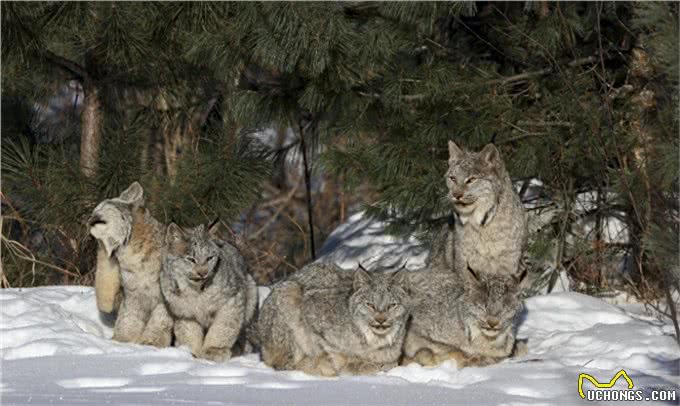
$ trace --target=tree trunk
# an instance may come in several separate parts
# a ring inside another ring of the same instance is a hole
[[[86,177],[90,178],[96,175],[98,165],[102,131],[103,118],[99,90],[96,85],[91,84],[87,84],[83,86],[84,97],[83,102],[83,109],[81,117],[81,133],[80,156],[80,170]]]

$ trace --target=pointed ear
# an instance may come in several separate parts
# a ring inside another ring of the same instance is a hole
[[[516,285],[517,286],[518,290],[522,290],[527,280],[526,278],[528,273],[527,269],[523,269],[519,274],[513,274],[512,277],[513,281]]]
[[[353,288],[355,291],[370,284],[371,278],[370,276],[365,270],[361,269],[357,269],[354,273],[353,284]]]
[[[450,140],[448,142],[449,158],[449,162],[452,162],[457,161],[463,156],[463,152],[461,148],[454,142]]]
[[[120,194],[119,199],[131,204],[139,205],[143,205],[144,202],[143,189],[139,182],[135,181],[124,191]]]
[[[480,153],[484,161],[487,165],[492,166],[497,165],[500,161],[500,154],[498,150],[494,144],[487,144]]]
[[[404,289],[404,290],[408,290],[409,280],[408,276],[409,272],[409,271],[403,269],[394,273],[391,277],[391,283]]]
[[[165,241],[170,247],[177,243],[183,241],[184,233],[180,227],[173,222],[171,222],[168,226],[166,230]]]
[[[213,222],[208,225],[208,233],[210,237],[214,240],[221,240],[223,239],[224,231],[224,227],[220,219],[216,218]]]

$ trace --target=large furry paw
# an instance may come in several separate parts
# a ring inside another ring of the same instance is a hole
[[[337,376],[338,372],[331,358],[325,355],[314,357],[307,357],[299,362],[295,369],[299,369],[308,374],[328,377]]]
[[[419,364],[423,366],[437,366],[438,362],[437,358],[431,350],[427,348],[422,348],[415,353],[413,357],[409,357],[409,363],[414,362]]]
[[[528,347],[527,340],[517,340],[515,343],[511,356],[512,357],[520,357],[524,356],[528,354]]]
[[[169,347],[172,342],[172,334],[171,330],[162,330],[154,329],[152,330],[146,330],[142,335],[140,339],[139,344],[152,346],[156,347],[161,348]]]
[[[210,347],[202,349],[199,353],[197,357],[217,362],[222,362],[231,359],[231,350],[223,347]]]
[[[136,337],[132,336],[128,334],[117,332],[116,333],[115,330],[113,335],[112,340],[123,343],[138,343],[139,339]]]
[[[146,335],[140,340],[139,344],[153,346],[158,348],[162,348],[169,347],[171,343],[172,339],[171,334],[161,333],[163,334],[151,335]]]

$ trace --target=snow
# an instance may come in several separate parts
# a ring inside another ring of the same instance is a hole
[[[133,404],[137,405],[170,404],[293,404],[297,405],[400,404],[584,404],[577,391],[578,374],[588,373],[602,381],[607,381],[623,367],[634,382],[636,389],[680,389],[680,348],[674,340],[672,323],[642,314],[639,306],[616,306],[595,298],[572,292],[561,292],[526,299],[518,336],[528,342],[528,354],[489,367],[458,369],[452,361],[433,368],[408,365],[375,376],[319,378],[296,372],[275,371],[265,365],[253,354],[219,363],[193,359],[186,348],[157,348],[113,342],[110,321],[102,320],[97,312],[93,288],[57,286],[37,288],[0,290],[0,404],[5,405],[30,404]],[[426,252],[414,240],[383,236],[380,224],[363,220],[359,215],[337,229],[323,247],[324,259],[337,261],[343,267],[354,268],[359,260],[366,266],[401,264],[408,258],[408,268],[422,267]],[[267,295],[267,288],[260,288],[261,296]],[[623,388],[625,383],[619,382],[614,388]]]
[[[428,252],[415,237],[399,237],[386,234],[384,229],[386,225],[382,222],[364,218],[362,211],[349,217],[346,223],[340,225],[328,236],[320,252],[320,260],[334,263],[345,269],[356,269],[359,263],[368,270],[378,267],[400,267],[404,265],[410,270],[420,269],[424,267]]]

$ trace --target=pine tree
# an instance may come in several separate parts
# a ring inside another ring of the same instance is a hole
[[[84,227],[84,220],[98,201],[117,194],[134,180],[141,180],[146,189],[147,203],[155,216],[165,222],[175,220],[188,226],[220,219],[231,222],[258,195],[262,180],[266,179],[270,165],[267,151],[253,139],[235,132],[233,123],[225,112],[225,100],[229,99],[232,85],[216,75],[211,66],[194,62],[183,56],[194,44],[193,38],[203,29],[197,15],[214,15],[217,10],[209,4],[167,3],[6,3],[2,4],[3,29],[3,67],[3,113],[6,105],[28,113],[8,119],[8,128],[3,114],[3,210],[14,220],[3,229],[3,248],[8,253],[3,260],[10,284],[25,285],[26,269],[51,269],[59,272],[38,272],[45,277],[35,283],[74,279],[86,282],[92,265],[93,244]],[[50,113],[34,112],[32,104],[54,100],[54,93],[66,84],[75,82],[83,92],[76,91],[73,111],[56,124],[65,129],[58,138],[50,134],[56,130],[43,125]],[[30,243],[30,235],[40,235],[45,242],[37,245]],[[57,252],[45,251],[56,246]]]

